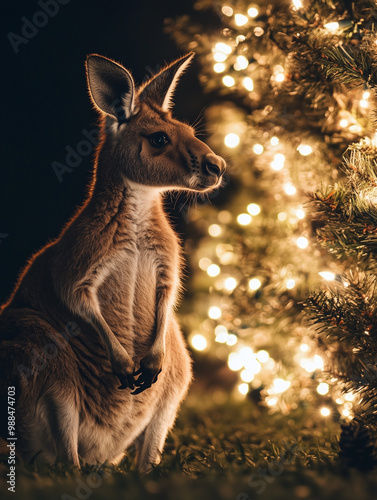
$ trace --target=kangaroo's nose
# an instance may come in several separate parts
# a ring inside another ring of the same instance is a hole
[[[207,153],[206,158],[205,168],[208,174],[213,175],[219,177],[224,173],[226,165],[224,159],[214,154],[208,154]]]

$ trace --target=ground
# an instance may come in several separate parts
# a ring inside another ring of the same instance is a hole
[[[270,415],[267,410],[257,408],[253,402],[227,402],[220,405],[202,401],[208,399],[197,394],[188,399],[182,409],[174,429],[169,436],[161,464],[148,476],[140,476],[133,468],[133,452],[115,469],[108,465],[99,468],[84,466],[82,472],[61,464],[51,470],[18,464],[16,471],[16,494],[9,494],[9,498],[18,498],[33,500],[61,499],[146,500],[239,500],[260,499],[277,500],[310,499],[333,500],[337,497],[343,500],[354,499],[361,500],[374,498],[377,490],[377,476],[372,472],[367,474],[344,466],[338,461],[338,446],[339,426],[337,422],[308,414],[304,408],[288,416],[278,414]],[[8,498],[3,492],[7,489],[1,484],[1,498]],[[4,471],[8,468],[4,457],[1,466]]]

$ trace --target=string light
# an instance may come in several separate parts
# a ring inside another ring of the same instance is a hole
[[[241,359],[238,353],[234,352],[231,352],[228,357],[228,367],[233,371],[238,371],[242,369],[243,368],[243,364]]]
[[[248,67],[249,63],[246,57],[241,55],[237,57],[236,62],[234,65],[235,70],[238,71],[245,69]]]
[[[311,146],[306,144],[300,144],[297,148],[297,149],[302,156],[307,156],[311,154],[312,152],[313,151]]]
[[[249,389],[249,387],[247,383],[242,383],[238,385],[238,389],[239,391],[242,395],[246,395],[248,393]]]
[[[229,75],[225,75],[222,80],[224,85],[227,87],[231,87],[235,85],[235,81],[233,77]]]
[[[259,350],[257,354],[257,359],[260,363],[264,363],[268,361],[269,359],[269,353],[265,350]]]
[[[228,336],[227,345],[231,346],[235,345],[238,341],[238,340],[237,336],[233,334],[229,334]]]
[[[215,306],[211,306],[208,311],[208,317],[215,320],[220,318],[222,314],[221,310],[219,307]]]
[[[223,325],[218,325],[215,329],[215,335],[216,333],[215,341],[219,343],[226,343],[228,339],[228,335],[229,336],[227,328]]]
[[[322,382],[317,387],[317,391],[320,395],[324,395],[328,393],[329,391],[329,384]]]
[[[254,90],[254,85],[253,80],[249,77],[245,77],[243,80],[243,86],[244,86],[246,90],[250,91],[250,92]]]
[[[327,271],[323,271],[318,273],[322,278],[328,281],[331,281],[335,279],[335,274],[331,272]]]
[[[270,393],[274,394],[278,393],[282,393],[286,391],[291,385],[291,382],[289,381],[284,380],[280,378],[278,378],[274,380],[272,386],[270,390]]]
[[[209,265],[206,271],[207,273],[210,277],[214,277],[220,274],[221,271],[219,266],[215,264],[210,264],[212,265]]]
[[[330,409],[326,407],[322,407],[320,410],[321,415],[325,417],[326,417],[330,416],[331,412]]]
[[[213,56],[214,60],[217,62],[223,62],[227,59],[228,55],[222,52],[215,52]]]
[[[191,344],[193,348],[199,351],[202,351],[206,349],[207,345],[207,341],[205,337],[203,335],[199,334],[195,334],[191,339]]]
[[[258,9],[254,7],[250,7],[247,12],[249,16],[249,17],[253,18],[257,17],[259,13]]]
[[[245,382],[251,382],[254,378],[254,374],[251,370],[245,369],[241,371],[240,375],[241,379]]]
[[[260,144],[255,144],[253,147],[253,152],[258,155],[261,155],[263,153],[264,149],[264,147]]]
[[[331,23],[326,23],[324,26],[330,33],[335,34],[336,32],[339,28],[339,23],[337,22],[329,22]]]
[[[286,288],[289,289],[293,289],[295,287],[296,283],[294,279],[288,279],[286,282]]]
[[[236,279],[232,277],[227,277],[224,283],[224,288],[229,291],[232,291],[236,288],[237,284],[238,284]]]
[[[273,146],[277,146],[279,143],[279,138],[275,136],[273,136],[270,140],[271,145]]]
[[[232,49],[230,46],[223,42],[217,42],[215,46],[215,50],[221,52],[225,54],[230,55],[232,51]]]
[[[278,73],[275,77],[275,81],[279,83],[284,81],[285,79],[285,75],[282,73]]]
[[[238,223],[243,226],[250,224],[252,220],[252,217],[247,213],[242,213],[238,215],[237,220]]]
[[[230,17],[233,15],[233,9],[229,6],[223,6],[222,9],[222,13],[227,16]]]
[[[349,124],[348,120],[343,118],[344,119],[341,119],[339,123],[342,128],[346,128]]]
[[[296,242],[297,246],[301,249],[304,249],[308,247],[309,243],[308,239],[305,237],[302,236],[298,238]]]
[[[249,280],[249,286],[250,290],[254,291],[258,290],[261,286],[261,281],[257,278],[253,278]]]
[[[287,195],[291,196],[295,194],[297,190],[296,189],[292,184],[285,184],[284,186],[284,190]]]
[[[212,261],[208,258],[204,257],[199,260],[199,266],[201,270],[207,271],[208,267],[212,264]]]
[[[283,154],[279,153],[274,155],[274,159],[270,164],[272,169],[276,171],[282,170],[284,167],[285,160],[285,156]]]
[[[296,214],[297,218],[301,220],[305,218],[305,213],[303,209],[301,208],[300,208],[296,210]]]
[[[247,206],[247,210],[250,215],[255,216],[259,214],[261,210],[259,205],[255,203],[252,203]]]
[[[218,73],[224,72],[226,68],[225,64],[221,63],[217,63],[213,65],[215,66],[213,67],[215,72]]]
[[[221,226],[220,226],[217,224],[213,224],[209,226],[208,231],[209,235],[213,237],[218,237],[221,233],[222,231]]]
[[[247,25],[248,20],[247,16],[246,16],[242,14],[237,13],[234,17],[236,25],[239,26],[244,26],[246,23]]]
[[[235,133],[230,133],[225,136],[224,141],[225,145],[230,148],[234,148],[238,146],[240,142],[240,137]]]
[[[296,10],[298,10],[303,7],[302,1],[300,0],[292,0],[293,5]]]

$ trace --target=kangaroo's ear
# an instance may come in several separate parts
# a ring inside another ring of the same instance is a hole
[[[121,122],[126,120],[134,113],[135,109],[134,96],[135,98],[135,85],[131,74],[121,65],[105,57],[94,54],[90,54],[86,60],[86,70],[88,86],[91,98],[96,108],[107,115],[111,115]]]
[[[140,90],[139,96],[140,100],[150,99],[163,109],[164,111],[168,111],[173,106],[172,97],[176,86],[180,77],[190,63],[195,54],[194,52],[191,52],[186,55],[178,59],[163,69],[145,84]]]

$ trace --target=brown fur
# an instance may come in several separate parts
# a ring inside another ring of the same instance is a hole
[[[161,193],[169,188],[203,191],[219,186],[226,163],[196,137],[190,127],[172,118],[169,110],[171,95],[180,74],[191,58],[190,54],[168,66],[136,92],[131,75],[121,66],[101,56],[89,56],[87,62],[89,87],[94,104],[102,115],[102,135],[96,156],[93,180],[87,200],[65,227],[59,237],[34,255],[24,270],[8,302],[2,306],[0,318],[0,390],[3,410],[6,405],[6,386],[16,386],[16,429],[18,454],[27,461],[37,456],[51,464],[60,459],[79,465],[79,456],[88,463],[116,462],[133,442],[138,446],[138,465],[144,472],[159,461],[167,432],[173,424],[177,410],[191,381],[191,362],[173,311],[179,289],[180,245],[163,209]],[[170,139],[168,144],[156,147],[151,134],[162,131]],[[7,438],[7,429],[3,426],[1,436]]]

